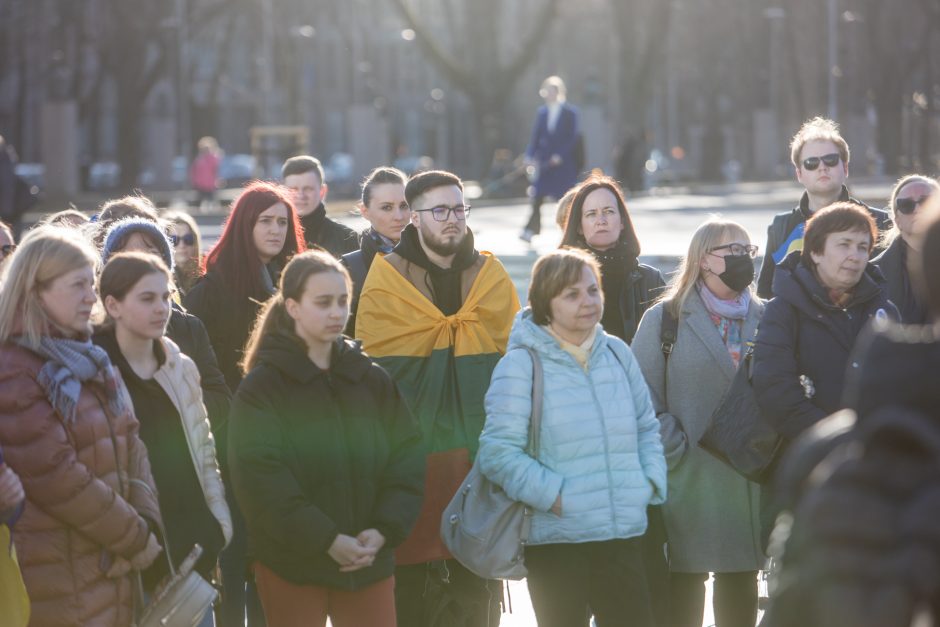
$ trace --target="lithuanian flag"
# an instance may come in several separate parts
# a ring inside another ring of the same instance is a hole
[[[366,353],[393,377],[419,423],[429,455],[424,503],[414,533],[398,552],[399,564],[424,562],[449,556],[439,538],[440,515],[469,470],[485,420],[484,399],[495,364],[505,352],[513,320],[520,306],[515,286],[501,264],[489,253],[481,252],[485,260],[459,311],[448,317],[382,257],[376,256],[363,287],[357,315],[356,331]]]

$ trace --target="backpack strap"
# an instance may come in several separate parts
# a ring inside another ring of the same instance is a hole
[[[532,361],[533,370],[532,391],[532,405],[529,430],[528,447],[528,452],[533,458],[538,459],[539,448],[540,444],[540,432],[544,392],[544,380],[541,361],[535,349],[529,346],[520,346],[529,354]]]
[[[667,362],[677,339],[678,323],[678,319],[672,312],[670,308],[671,300],[663,301],[660,336],[661,342],[661,347],[664,357]]]

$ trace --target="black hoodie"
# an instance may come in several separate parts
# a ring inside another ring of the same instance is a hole
[[[479,253],[475,250],[473,235],[469,228],[456,253],[450,268],[445,269],[433,263],[428,257],[419,240],[417,229],[412,223],[402,231],[400,240],[392,252],[427,271],[427,278],[429,282],[426,286],[432,294],[434,305],[445,315],[454,315],[462,305],[461,273],[478,261]]]
[[[425,452],[417,425],[389,374],[363,354],[356,343],[340,338],[334,345],[330,370],[323,371],[310,360],[301,340],[291,334],[276,332],[263,337],[255,365],[237,390],[230,417],[230,451],[234,491],[248,525],[250,554],[285,579],[295,584],[357,590],[394,574],[393,549],[405,539],[418,516],[423,495]],[[355,536],[367,528],[376,528],[387,540],[371,567],[344,574],[327,552],[338,533]]]

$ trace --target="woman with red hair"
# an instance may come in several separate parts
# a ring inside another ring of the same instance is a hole
[[[255,182],[245,188],[235,200],[219,241],[205,258],[205,273],[183,298],[184,307],[203,321],[228,386],[234,393],[241,380],[239,364],[253,324],[262,304],[275,293],[281,271],[292,256],[306,249],[303,232],[291,199],[291,191],[273,183]],[[244,522],[233,500],[228,498],[235,525],[235,536],[221,558],[224,597],[218,622],[222,625],[245,625],[245,567]],[[220,430],[217,446],[224,479],[228,482],[226,426]],[[249,602],[249,625],[264,624],[259,602],[255,596]]]

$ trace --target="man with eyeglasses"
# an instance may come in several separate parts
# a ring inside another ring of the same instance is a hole
[[[400,544],[396,553],[396,608],[398,625],[424,625],[423,617],[446,607],[455,614],[442,617],[439,624],[498,625],[500,585],[477,577],[450,557],[439,536],[442,510],[458,490],[470,467],[485,420],[484,399],[493,369],[505,351],[512,322],[519,308],[518,296],[509,275],[495,256],[475,250],[473,235],[467,225],[470,207],[465,203],[461,179],[445,171],[428,171],[411,178],[404,191],[411,213],[411,223],[402,230],[400,241],[389,255],[375,258],[362,288],[355,332],[366,352],[394,378],[419,424],[428,456],[422,511],[409,538],[386,538],[390,545]]]
[[[847,178],[850,153],[847,143],[840,133],[838,123],[825,118],[817,117],[804,123],[790,142],[791,158],[797,179],[805,189],[799,204],[791,211],[776,215],[768,229],[768,240],[757,284],[758,295],[766,300],[773,297],[773,280],[775,268],[790,252],[803,249],[803,231],[806,220],[819,210],[837,201],[849,201],[864,207],[872,214],[880,232],[890,228],[890,220],[887,212],[870,207],[849,195],[845,182]],[[880,250],[874,249],[872,255],[878,254]]]

